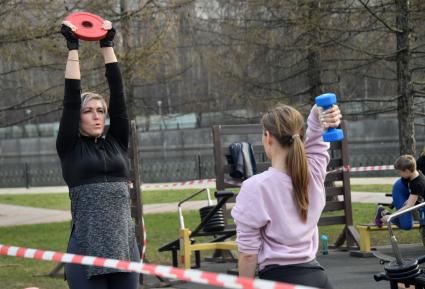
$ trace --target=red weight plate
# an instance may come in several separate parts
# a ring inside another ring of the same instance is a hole
[[[85,12],[78,12],[68,15],[65,20],[70,22],[78,28],[74,31],[75,35],[80,39],[90,41],[97,41],[102,39],[107,35],[107,30],[103,29],[102,26],[104,19],[97,15],[91,13]]]

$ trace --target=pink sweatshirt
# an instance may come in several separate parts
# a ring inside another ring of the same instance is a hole
[[[250,254],[258,254],[258,261],[260,270],[266,266],[272,264],[286,265],[304,263],[314,259],[318,249],[318,229],[317,224],[326,201],[324,183],[329,156],[328,151],[330,145],[322,140],[322,129],[315,113],[311,111],[307,121],[307,127],[305,145],[308,161],[309,183],[308,191],[309,197],[308,217],[306,224],[302,220],[293,194],[293,186],[290,176],[271,167],[263,173],[255,175],[243,182],[240,192],[236,199],[236,203],[231,213],[237,226],[237,245],[240,252]]]

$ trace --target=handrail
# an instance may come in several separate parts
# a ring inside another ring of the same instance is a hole
[[[178,209],[179,221],[179,225],[180,229],[184,229],[185,228],[184,219],[182,212],[182,210],[181,205],[187,201],[198,195],[203,192],[206,191],[208,196],[208,205],[211,205],[211,201],[209,188],[205,188],[198,191],[178,203]]]
[[[179,207],[185,202],[191,199],[197,195],[205,191],[208,191],[208,195],[209,194],[209,190],[208,188],[205,188],[201,189],[202,190],[196,192],[183,200],[178,203],[178,207]]]

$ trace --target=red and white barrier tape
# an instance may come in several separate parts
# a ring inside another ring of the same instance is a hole
[[[156,183],[146,184],[142,184],[142,189],[146,190],[153,189],[172,189],[176,188],[176,189],[184,187],[189,187],[187,188],[193,187],[206,186],[211,185],[215,185],[215,179],[201,179],[199,180],[195,180],[180,182],[165,183],[161,183],[155,184]]]
[[[30,259],[42,260],[93,266],[97,266],[125,270],[144,274],[153,275],[197,283],[227,288],[246,289],[314,289],[311,287],[302,286],[256,279],[246,278],[225,274],[206,272],[192,269],[186,270],[168,266],[150,264],[135,262],[124,261],[120,260],[78,255],[65,253],[17,247],[0,244],[0,255],[29,258]]]
[[[143,184],[142,187],[143,190],[162,189],[175,189],[205,186],[213,186],[217,183],[215,179],[202,179],[196,180],[181,182],[163,183],[155,183]],[[381,165],[369,166],[351,167],[348,165],[335,170],[334,171],[342,170],[348,172],[348,171],[352,173],[356,172],[379,171],[390,170],[394,170],[394,165]],[[240,181],[231,179],[227,179],[226,182],[229,183],[233,183],[236,185],[240,185]]]
[[[347,165],[343,167],[344,172],[345,171],[354,172],[359,172],[374,171],[393,170],[394,170],[394,166],[392,165],[384,165],[370,166],[354,167],[352,168],[348,165]]]

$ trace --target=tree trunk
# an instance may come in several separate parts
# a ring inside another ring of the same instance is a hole
[[[411,80],[411,74],[409,68],[409,63],[411,55],[409,41],[410,37],[409,16],[409,0],[395,0],[396,10],[396,21],[397,61],[397,70],[398,94],[397,109],[399,129],[399,138],[400,154],[410,154],[415,155],[415,149],[416,145],[415,141],[414,118],[414,105],[413,90]]]
[[[128,13],[128,0],[120,0],[121,23],[122,47],[122,51],[123,61],[127,58],[130,53],[131,47],[131,25]],[[130,73],[127,73],[132,70],[127,67],[126,63],[122,63],[123,71],[123,76],[125,87],[126,100],[129,114],[129,119],[132,120],[136,118],[137,111],[134,97],[134,93],[132,77]]]
[[[320,1],[314,1],[310,4],[309,15],[309,19],[310,23],[308,25],[315,28],[311,28],[310,41],[311,42],[306,44],[309,46],[307,58],[308,66],[307,76],[308,78],[308,83],[310,87],[310,103],[313,104],[315,100],[315,97],[323,93],[322,87],[321,72],[322,68],[320,50],[320,27],[317,26],[317,18],[319,17],[317,14],[319,10]]]

